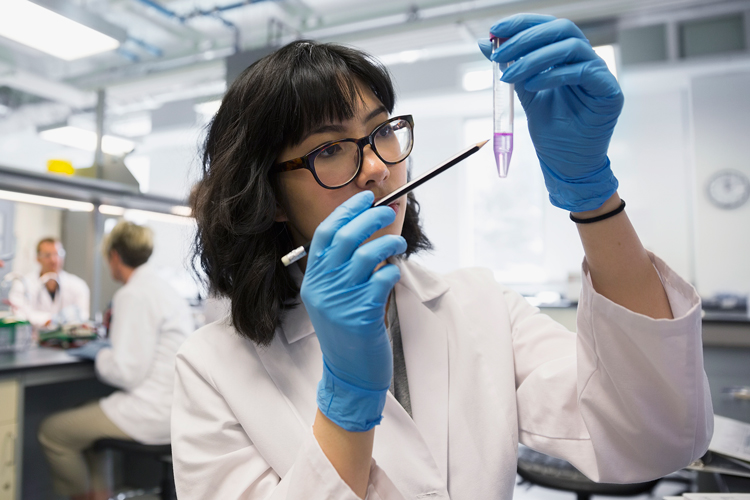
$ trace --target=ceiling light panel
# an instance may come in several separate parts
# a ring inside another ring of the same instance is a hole
[[[62,145],[90,151],[96,151],[96,133],[88,130],[70,126],[65,126],[41,131],[40,135],[43,139]],[[102,139],[102,149],[104,153],[119,156],[130,152],[134,149],[135,145],[132,141],[112,136],[106,135]]]
[[[116,49],[121,44],[118,40],[51,10],[26,0],[3,0],[3,14],[0,18],[0,35],[67,61],[83,58],[91,55]]]

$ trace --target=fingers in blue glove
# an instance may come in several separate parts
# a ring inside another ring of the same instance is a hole
[[[551,68],[567,64],[599,59],[597,55],[588,42],[577,38],[570,38],[541,47],[512,64],[503,74],[501,80],[507,83],[518,83],[535,76]]]
[[[557,19],[552,16],[532,14],[518,14],[501,20],[490,28],[490,33],[496,37],[509,39],[518,33],[538,25],[551,22]],[[484,56],[488,59],[493,60],[491,57],[493,54],[491,41],[487,38],[478,40],[479,47]],[[508,40],[501,45],[502,48],[512,40]],[[507,62],[514,59],[507,59],[499,62]]]
[[[602,59],[598,59],[558,67],[542,73],[525,82],[524,87],[527,91],[535,92],[567,85],[574,87],[579,86],[588,95],[594,97],[619,97],[621,107],[624,100],[618,84],[615,78],[611,73]]]
[[[348,223],[357,216],[371,207],[374,200],[374,193],[368,190],[358,193],[350,198],[339,206],[319,225],[314,234],[310,248],[309,255],[317,255],[329,246],[336,235],[338,230]]]
[[[355,271],[352,275],[353,281],[360,283],[366,281],[376,266],[381,262],[392,256],[400,254],[406,251],[407,245],[406,241],[403,237],[395,235],[384,235],[357,248],[351,259],[353,267]]]
[[[541,48],[560,41],[570,39],[579,39],[585,41],[588,45],[588,41],[583,33],[572,21],[565,19],[555,19],[548,22],[530,27],[514,35],[500,46],[491,56],[491,60],[498,62],[516,61]]]
[[[397,265],[387,264],[377,271],[373,273],[369,281],[371,286],[374,286],[379,297],[385,302],[389,294],[401,277],[400,270]]]
[[[553,16],[537,14],[522,13],[503,18],[490,28],[490,33],[495,36],[501,38],[510,38],[519,33],[535,26],[551,22],[557,19]]]
[[[480,50],[487,59],[490,59],[492,52],[492,44],[488,37],[487,39],[481,39],[477,40],[478,45]]]
[[[390,225],[395,221],[395,211],[389,207],[375,207],[363,212],[337,231],[330,245],[325,251],[325,258],[328,263],[327,266],[336,266],[349,260],[360,245],[377,231]]]

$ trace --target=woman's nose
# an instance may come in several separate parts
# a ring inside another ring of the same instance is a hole
[[[388,179],[390,172],[387,165],[378,157],[369,145],[363,149],[363,154],[362,167],[356,181],[362,188],[370,187],[374,184],[379,184]]]

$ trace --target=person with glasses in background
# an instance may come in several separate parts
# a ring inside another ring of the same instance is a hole
[[[573,22],[525,13],[499,21],[490,32],[508,41],[493,54],[487,39],[479,47],[492,60],[516,61],[502,78],[516,85],[553,205],[571,212],[586,252],[577,333],[569,331],[497,281],[489,270],[463,269],[442,276],[419,265],[409,256],[432,247],[419,225],[419,210],[413,192],[382,208],[371,205],[407,182],[416,121],[409,115],[391,117],[396,97],[386,69],[370,56],[352,47],[296,40],[253,64],[231,84],[209,128],[204,147],[203,176],[190,197],[197,224],[196,255],[212,291],[231,300],[230,315],[197,331],[179,350],[172,421],[172,445],[177,491],[180,499],[483,499],[513,497],[518,443],[567,460],[596,482],[640,482],[660,477],[690,464],[706,451],[712,432],[712,408],[701,355],[700,301],[693,287],[642,246],[624,211],[606,151],[624,100],[618,83]],[[307,257],[286,268],[280,258],[312,239]]]
[[[9,293],[9,300],[15,314],[28,321],[36,328],[52,327],[56,325],[82,323],[90,318],[90,292],[85,280],[63,270],[65,253],[62,243],[56,238],[48,237],[40,240],[37,246],[37,261],[41,267],[40,271],[28,274],[21,280],[15,282]]]

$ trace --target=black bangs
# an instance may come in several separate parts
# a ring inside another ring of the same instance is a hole
[[[310,130],[327,123],[346,120],[353,117],[363,97],[360,93],[363,85],[372,91],[391,114],[394,106],[394,92],[387,70],[374,60],[361,53],[340,45],[330,44],[320,44],[310,41],[298,41],[279,51],[278,56],[289,58],[287,82],[289,87],[284,89],[288,94],[291,111],[284,127],[284,136],[289,141],[289,145],[297,145]]]

